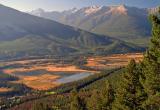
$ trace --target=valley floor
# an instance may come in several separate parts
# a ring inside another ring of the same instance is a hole
[[[87,63],[79,66],[78,66],[71,63],[66,64],[62,63],[56,63],[52,60],[54,59],[46,59],[26,60],[21,60],[9,62],[2,62],[3,66],[12,66],[9,68],[5,68],[3,69],[3,73],[15,76],[19,78],[19,80],[10,82],[13,83],[20,83],[24,84],[29,87],[36,90],[47,90],[61,85],[61,84],[66,82],[67,83],[72,81],[71,78],[77,80],[87,77],[90,74],[98,73],[100,71],[104,69],[111,69],[116,68],[123,67],[128,64],[128,63],[131,59],[135,59],[138,62],[142,60],[143,56],[141,53],[131,53],[129,54],[118,54],[107,56],[97,56],[89,57],[85,58],[86,62]],[[69,78],[67,80],[67,77],[71,77]],[[80,75],[78,76],[78,74],[82,74]],[[78,77],[80,78],[77,78],[76,78],[74,77]],[[83,66],[83,68],[80,67]],[[66,81],[69,80],[71,81]]]

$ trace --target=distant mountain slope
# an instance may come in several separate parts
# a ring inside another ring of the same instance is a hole
[[[119,5],[121,6],[105,6],[101,7],[97,6],[87,7],[79,9],[74,9],[62,12],[45,12],[45,11],[41,9],[37,10],[31,12],[31,14],[40,16],[45,18],[54,20],[59,22],[65,24],[76,27],[92,32],[103,35],[109,35],[109,36],[124,40],[126,41],[130,39],[143,38],[149,37],[150,35],[151,28],[150,24],[148,20],[148,9],[142,9],[134,7],[130,7],[123,5]]]
[[[124,45],[126,43],[109,37],[93,34],[89,32],[85,31],[65,25],[58,23],[54,21],[34,16],[21,12],[11,8],[0,5],[0,58],[9,57],[15,57],[30,56],[35,55],[33,56],[52,55],[65,55],[82,52],[80,53],[93,52],[94,54],[94,49],[98,48],[99,47],[105,47],[105,48],[115,43],[116,42],[120,42]],[[123,46],[126,50],[137,51],[143,49],[137,47],[133,49],[129,46]],[[115,54],[116,53],[122,52],[122,50],[118,50],[118,51],[113,50]]]

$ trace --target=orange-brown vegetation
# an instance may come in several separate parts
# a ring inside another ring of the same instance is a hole
[[[47,73],[43,74],[39,74],[35,76],[23,75],[17,75],[14,73],[19,72],[17,73],[22,72],[22,73],[35,71],[40,70],[46,70],[46,72],[62,72],[66,73],[66,74],[70,72],[74,73],[81,72],[86,72],[87,70],[80,69],[74,65],[68,64],[57,64],[51,63],[39,64],[39,62],[44,61],[48,61],[52,59],[39,59],[35,60],[27,60],[21,61],[5,62],[5,65],[15,64],[28,65],[27,67],[23,66],[18,68],[6,69],[3,70],[4,73],[17,76],[21,80],[19,80],[13,83],[22,83],[34,89],[41,90],[45,90],[61,85],[56,82],[56,79],[60,78],[62,76]],[[131,59],[135,59],[137,63],[138,62],[142,60],[143,56],[141,53],[134,53],[130,54],[118,54],[107,56],[98,56],[90,57],[87,59],[87,63],[85,66],[87,67],[101,69],[114,68],[118,67],[122,67],[128,64],[128,63]],[[0,91],[4,90],[6,89],[1,89]],[[34,63],[34,64],[31,63],[35,62]]]
[[[137,63],[138,62],[141,61],[143,58],[143,54],[141,53],[132,53],[130,54],[116,54],[109,56],[103,56],[89,57],[87,60],[87,64],[84,66],[95,68],[101,69],[104,68],[113,68],[126,66],[131,59],[135,59]]]
[[[0,92],[7,92],[12,91],[12,88],[8,88],[2,87],[0,88]]]
[[[59,85],[61,85],[57,83],[54,81],[60,77],[61,76],[56,75],[44,74],[40,75],[34,76],[19,76],[20,80],[15,82],[16,83],[22,83],[28,86],[29,87],[34,88],[32,89],[43,90],[47,90],[51,88],[53,88]]]
[[[87,70],[78,69],[76,66],[71,65],[73,66],[65,66],[49,65],[44,66],[38,65],[34,65],[36,66],[32,66],[28,68],[20,67],[21,68],[5,69],[3,71],[4,73],[17,76],[20,80],[13,83],[22,83],[34,89],[41,90],[46,90],[52,88],[53,88],[60,85],[61,84],[58,84],[55,80],[61,77],[57,75],[52,75],[47,73],[39,75],[33,76],[29,76],[17,75],[13,73],[20,72],[31,72],[37,70],[45,70],[49,72],[66,72],[66,75],[69,71],[70,72],[74,73],[73,72],[77,73],[78,72],[83,72]]]
[[[37,66],[33,66],[28,68],[23,68],[25,67],[20,68],[6,69],[3,70],[4,73],[11,74],[11,75],[16,72],[27,72],[37,70],[45,70],[51,72],[84,72],[88,70],[83,70],[78,68],[75,66],[60,66],[62,67],[54,65],[49,65],[43,66],[35,65]]]

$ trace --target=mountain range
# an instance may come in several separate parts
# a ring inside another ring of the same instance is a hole
[[[116,6],[96,6],[86,7],[79,9],[73,8],[73,9],[61,12],[54,11],[48,12],[42,9],[33,10],[30,14],[49,19],[68,25],[82,29],[96,34],[108,36],[112,37],[129,42],[135,43],[136,45],[139,44],[146,45],[149,38],[151,34],[150,32],[151,30],[151,26],[148,17],[149,13],[155,11],[152,9],[148,9],[133,7],[131,7],[123,5],[120,5]]]
[[[90,53],[99,54],[104,53],[108,54],[115,53],[121,53],[137,51],[142,51],[144,48],[139,47],[129,43],[104,35],[99,35],[74,27],[59,23],[55,21],[35,16],[7,7],[3,5],[0,5],[0,59],[9,58],[21,57],[34,56],[57,55],[70,55],[68,54]]]

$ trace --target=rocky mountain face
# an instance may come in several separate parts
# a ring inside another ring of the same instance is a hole
[[[59,12],[49,12],[41,11],[40,13],[36,14],[34,14],[37,10],[31,12],[31,14],[35,15],[49,19],[65,24],[85,30],[92,32],[97,34],[110,36],[116,38],[123,40],[133,39],[140,38],[149,37],[150,35],[151,28],[150,24],[148,20],[148,15],[150,11],[147,10],[149,9],[144,9],[133,7],[129,7],[124,5],[121,5],[117,6],[94,6],[77,9],[75,8],[67,11]]]

